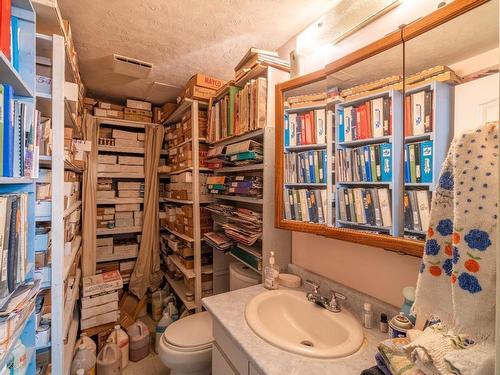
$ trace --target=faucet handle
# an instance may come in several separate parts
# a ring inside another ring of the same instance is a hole
[[[348,298],[343,294],[332,289],[331,291],[330,289],[330,299],[328,303],[328,310],[333,312],[337,312],[337,313],[341,311],[341,307],[339,302],[338,299],[345,300]]]
[[[306,280],[306,284],[310,285],[313,289],[313,293],[316,294],[320,293],[319,292],[320,284],[310,280]]]
[[[332,289],[331,291],[330,289],[330,296],[331,298],[335,298],[343,300],[345,300],[348,298],[345,295]]]

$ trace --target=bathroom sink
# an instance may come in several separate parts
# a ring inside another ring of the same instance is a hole
[[[363,333],[360,323],[348,312],[344,310],[338,313],[331,312],[307,300],[305,291],[285,290],[280,289],[261,293],[248,302],[245,313],[246,320],[251,329],[260,337],[272,345],[290,352],[312,358],[333,359],[347,356],[355,352],[361,347],[363,340]]]

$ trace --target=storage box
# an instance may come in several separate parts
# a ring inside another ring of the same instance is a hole
[[[115,155],[109,155],[101,154],[99,155],[98,156],[98,163],[103,164],[116,164],[117,162],[117,156]]]
[[[109,245],[111,246],[98,246],[96,249],[96,258],[99,259],[111,256],[113,255],[113,245]]]
[[[130,227],[134,226],[133,212],[118,212],[116,213],[115,214],[115,226],[118,227]]]
[[[145,141],[145,133],[137,133],[137,137],[138,141]]]
[[[119,139],[123,139],[137,141],[137,134],[139,133],[135,132],[125,131],[117,129],[113,129],[112,132],[112,138]]]
[[[209,76],[202,73],[197,73],[190,78],[186,86],[187,89],[190,86],[198,86],[214,90],[217,90],[223,86],[226,82],[226,81]]]
[[[109,323],[116,322],[119,320],[119,310],[115,310],[107,313],[95,316],[92,317],[84,320],[82,318],[81,322],[81,326],[80,328],[84,330],[90,328],[101,325]]]
[[[51,214],[52,202],[50,201],[36,201],[35,204],[35,215],[37,219],[51,220]]]
[[[87,297],[122,288],[123,284],[122,279],[118,271],[113,271],[91,276],[83,277],[82,286],[82,296]]]
[[[112,134],[113,130],[112,128],[108,128],[104,127],[101,126],[99,129],[99,138],[112,138]]]
[[[134,226],[142,226],[143,224],[143,212],[141,211],[135,211],[134,214]]]
[[[100,315],[116,310],[118,310],[118,301],[112,301],[105,304],[94,306],[87,308],[82,308],[81,311],[81,319],[83,320],[88,319],[95,316]]]
[[[141,174],[144,172],[144,167],[142,166],[118,165],[120,164],[113,165],[111,164],[98,164],[97,168],[97,172],[103,172],[120,173]]]
[[[127,99],[126,103],[126,107],[136,109],[142,110],[151,111],[151,104],[150,102],[142,101],[137,100]]]
[[[191,86],[185,89],[184,95],[186,98],[190,98],[200,100],[207,101],[211,98],[215,96],[216,92],[216,90],[211,89],[198,86]]]
[[[144,164],[144,157],[128,156],[119,156],[118,159],[118,163],[121,165],[138,165],[143,166]]]
[[[140,198],[143,196],[143,192],[136,190],[119,190],[118,193],[118,197],[123,198]]]
[[[111,199],[115,198],[115,191],[113,190],[99,190],[97,191],[96,192],[96,199]]]
[[[126,244],[116,245],[114,249],[114,254],[118,256],[137,256],[139,248],[139,246],[136,242],[131,244]]]
[[[115,207],[98,207],[96,212],[98,216],[99,215],[114,215],[115,211]]]
[[[123,111],[124,110],[124,106],[116,104],[109,103],[107,102],[100,101],[97,103],[99,108],[107,110]]]
[[[124,114],[124,119],[130,121],[143,122],[147,123],[151,123],[152,122],[152,118],[148,116],[139,115],[133,114]]]
[[[115,207],[116,212],[126,212],[139,211],[140,209],[140,204],[116,204]]]
[[[98,117],[102,117],[119,119],[123,119],[124,115],[123,111],[112,110],[108,110],[95,107],[94,110],[94,115]]]
[[[96,240],[96,246],[100,247],[101,246],[113,246],[113,237],[97,237]]]
[[[144,183],[140,182],[129,182],[119,181],[117,185],[119,191],[120,190],[133,190],[142,191],[144,188]]]
[[[83,309],[85,309],[104,304],[114,301],[118,301],[119,300],[118,296],[118,292],[112,292],[110,293],[105,293],[97,295],[90,297],[85,297],[81,299],[81,304]]]
[[[127,147],[140,148],[144,148],[144,142],[142,141],[136,141],[128,139],[115,138],[114,143],[115,147]]]

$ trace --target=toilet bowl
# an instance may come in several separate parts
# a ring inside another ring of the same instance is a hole
[[[230,277],[229,286],[231,291],[248,287],[256,285],[260,283],[261,277],[260,275],[249,267],[238,261],[234,261],[230,263],[229,269],[229,273]]]
[[[211,362],[213,338],[212,329],[212,319],[207,311],[188,316],[173,323],[166,329],[161,338],[159,346],[158,354],[162,363],[171,370],[171,375],[209,375],[211,372]]]

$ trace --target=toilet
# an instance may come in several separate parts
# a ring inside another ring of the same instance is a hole
[[[166,329],[161,338],[158,353],[160,359],[171,371],[171,375],[211,375],[212,342],[214,342],[212,328],[212,318],[207,311],[188,316],[173,323]],[[256,285],[260,283],[260,275],[240,262],[236,261],[231,263],[229,267],[230,281],[230,291]]]

